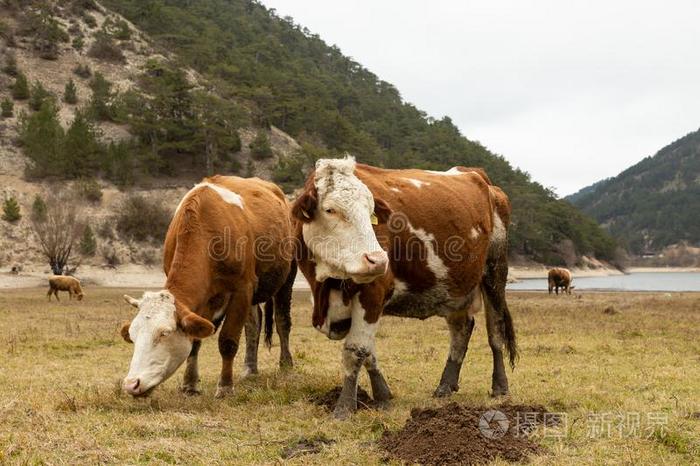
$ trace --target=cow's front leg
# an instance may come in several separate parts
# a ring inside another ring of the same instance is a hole
[[[188,395],[197,395],[202,392],[198,389],[199,376],[198,365],[198,355],[201,345],[201,340],[194,340],[193,342],[191,351],[186,361],[186,366],[184,375],[183,384],[181,388],[182,392]]]
[[[441,378],[440,382],[433,395],[435,397],[446,397],[459,390],[459,378],[464,359],[468,349],[468,345],[474,328],[475,322],[474,317],[464,313],[458,314],[451,314],[446,318],[450,333],[450,351]]]
[[[383,375],[379,369],[375,352],[374,352],[365,359],[364,364],[369,377],[372,389],[373,398],[376,402],[385,403],[392,399],[393,396]]]
[[[215,398],[223,398],[233,392],[233,362],[238,349],[242,330],[247,321],[252,299],[252,291],[239,291],[229,302],[226,312],[226,317],[220,332],[218,341],[219,349],[222,360],[222,367]]]
[[[261,324],[261,312],[258,305],[255,305],[250,308],[250,312],[247,320],[245,326],[246,349],[244,367],[242,377],[258,374],[258,352]]]
[[[345,419],[357,409],[357,397],[358,375],[360,369],[365,361],[374,351],[376,330],[378,325],[376,320],[368,323],[366,313],[359,301],[359,297],[355,296],[352,301],[351,306],[352,323],[344,344],[343,351],[344,380],[342,390],[334,411],[334,417],[338,419]]]

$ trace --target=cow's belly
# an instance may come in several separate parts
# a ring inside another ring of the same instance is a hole
[[[463,296],[453,296],[448,293],[446,286],[439,284],[429,289],[418,293],[408,291],[399,287],[385,305],[383,314],[401,317],[424,319],[434,316],[440,316],[444,317],[452,312],[463,310],[470,305],[473,298],[473,291]]]

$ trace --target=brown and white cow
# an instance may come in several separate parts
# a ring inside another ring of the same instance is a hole
[[[505,298],[507,272],[507,228],[510,216],[510,202],[502,190],[492,185],[483,170],[457,167],[445,172],[417,170],[386,170],[356,163],[349,159],[319,160],[307,181],[303,193],[293,205],[293,214],[298,221],[296,227],[299,266],[312,288],[314,298],[313,325],[331,339],[345,339],[343,348],[344,384],[334,415],[341,419],[356,410],[358,370],[364,365],[368,372],[375,400],[382,402],[393,397],[379,368],[375,351],[375,339],[379,318],[383,314],[423,319],[437,315],[447,319],[451,336],[450,352],[434,396],[447,396],[457,390],[460,370],[474,326],[474,314],[485,307],[489,342],[493,355],[492,395],[507,395],[508,384],[503,361],[504,344],[513,366],[516,355],[515,333]]]
[[[50,302],[52,294],[55,296],[57,301],[60,301],[58,293],[60,291],[67,291],[69,294],[69,299],[72,299],[73,295],[76,295],[78,301],[83,300],[84,294],[80,282],[77,278],[71,276],[53,275],[49,278],[49,288],[47,295]]]
[[[573,278],[571,272],[565,268],[551,268],[548,273],[548,290],[551,295],[553,289],[558,296],[560,287],[565,294],[571,294],[571,289],[575,288],[571,285]]]
[[[122,328],[123,339],[134,343],[134,351],[128,374],[123,381],[124,391],[135,396],[145,395],[170,376],[187,359],[183,388],[186,393],[197,393],[198,373],[197,357],[202,339],[212,335],[221,323],[218,346],[222,359],[222,367],[216,395],[221,398],[232,391],[232,363],[238,348],[242,327],[246,329],[246,373],[257,373],[257,352],[259,327],[255,321],[258,314],[257,304],[272,300],[281,347],[280,366],[292,366],[292,359],[288,344],[291,323],[290,314],[291,293],[296,270],[289,241],[292,230],[288,204],[281,190],[273,184],[256,178],[244,179],[236,177],[214,176],[203,180],[185,195],[174,214],[164,243],[164,267],[167,278],[165,289],[159,292],[146,292],[140,300],[125,296],[126,301],[139,309],[137,316]]]

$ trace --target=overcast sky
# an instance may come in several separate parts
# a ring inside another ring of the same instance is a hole
[[[534,179],[564,196],[600,179],[614,175],[676,139],[700,127],[700,0],[645,1],[641,0],[344,0],[261,0],[283,17],[288,15],[396,87],[407,100],[434,117],[450,116],[465,136],[506,157],[513,164],[531,173]]]

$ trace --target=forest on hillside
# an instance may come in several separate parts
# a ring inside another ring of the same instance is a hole
[[[149,61],[140,78],[139,89],[118,94],[103,75],[90,77],[92,96],[74,131],[63,132],[56,122],[58,99],[38,101],[35,113],[22,118],[22,139],[25,153],[32,159],[35,178],[56,174],[55,167],[67,168],[59,174],[67,178],[104,176],[123,186],[138,182],[135,172],[163,176],[175,175],[182,168],[204,175],[216,171],[247,174],[236,155],[240,148],[239,128],[254,126],[261,130],[251,145],[252,156],[263,158],[272,156],[263,130],[273,125],[293,136],[303,147],[294,156],[281,158],[272,178],[289,191],[301,185],[306,172],[316,159],[351,153],[360,161],[390,168],[413,167],[442,170],[457,165],[483,167],[512,200],[514,215],[510,238],[512,254],[545,263],[572,265],[583,254],[614,261],[617,243],[589,217],[530,178],[527,173],[510,165],[505,158],[464,137],[449,118],[434,119],[404,100],[396,88],[289,18],[282,18],[253,0],[104,0],[102,5],[124,16],[149,35],[171,62]],[[34,10],[17,10],[28,35],[47,37],[44,41],[77,41],[54,20],[50,1],[33,0]],[[128,46],[129,26],[110,23],[97,33],[104,58],[119,63],[119,48]],[[92,121],[105,120],[128,126],[133,138],[131,142],[102,146]],[[87,20],[98,5],[90,0],[73,0],[68,7]],[[207,80],[204,88],[191,85],[182,69],[190,67]],[[51,152],[40,149],[49,140]],[[60,149],[72,145],[72,152]]]
[[[679,139],[612,178],[603,181],[582,190],[569,198],[576,205],[603,224],[634,254],[657,252],[667,246],[684,242],[692,246],[700,246],[700,158],[700,129]]]

